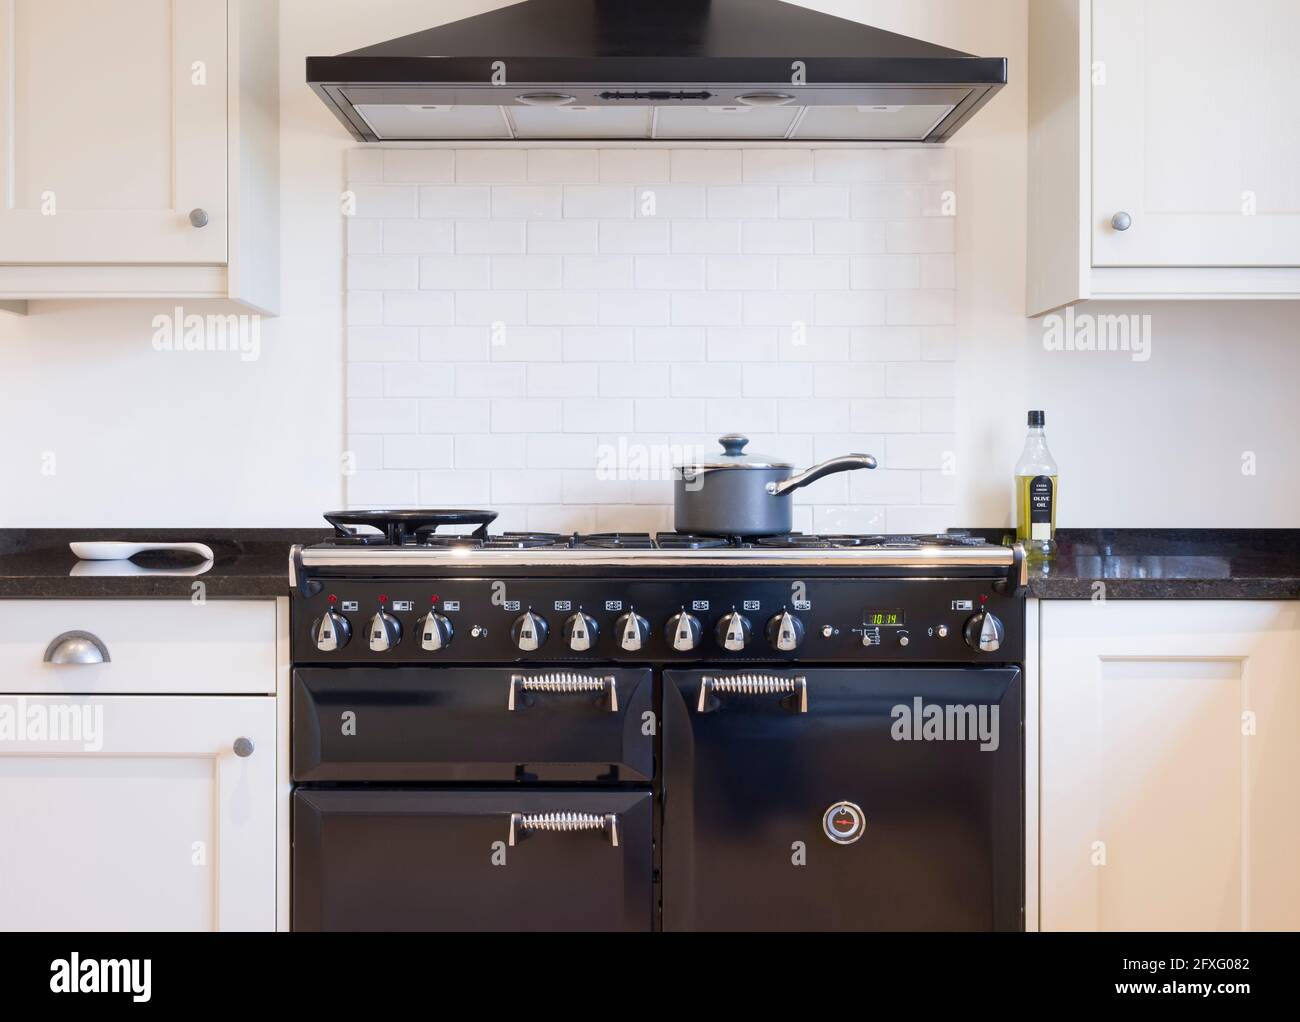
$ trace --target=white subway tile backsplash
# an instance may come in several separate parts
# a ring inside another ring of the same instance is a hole
[[[788,185],[780,187],[779,214],[783,219],[842,219],[848,216],[850,207],[849,190],[846,186],[820,184],[805,186]]]
[[[364,219],[402,219],[416,217],[418,207],[418,189],[412,185],[399,185],[357,184],[352,189],[355,204],[350,215]]]
[[[349,362],[411,362],[419,359],[419,340],[418,331],[412,328],[366,326],[349,328],[347,335],[347,358]]]
[[[624,359],[644,363],[667,362],[671,363],[704,361],[707,355],[706,330],[701,327],[643,327],[634,330],[634,350]],[[600,328],[607,333],[610,328]]]
[[[383,153],[383,177],[386,182],[396,182],[426,184],[437,182],[455,182],[455,152],[448,150],[413,149],[384,149]]]
[[[491,215],[498,219],[557,219],[561,216],[563,204],[563,193],[560,186],[529,185],[525,186],[499,186],[492,188]]]
[[[596,256],[564,256],[563,286],[567,291],[601,290],[627,290],[633,287],[634,265],[632,256],[621,256],[600,255]]]
[[[497,255],[491,257],[490,286],[502,290],[546,290],[557,289],[563,286],[563,257],[556,255]]]
[[[642,255],[635,258],[634,287],[639,290],[668,290],[687,291],[705,288],[705,259],[699,256],[669,255]]]
[[[418,260],[412,256],[368,255],[349,255],[347,262],[348,287],[353,290],[370,291],[386,291],[400,289],[415,290],[418,286]]]
[[[420,287],[424,290],[459,290],[490,289],[493,285],[491,260],[488,256],[441,255],[437,256],[422,256],[419,261]]]
[[[882,469],[827,479],[797,498],[796,529],[874,531],[952,525],[955,376],[954,155],[940,148],[860,149],[762,145],[731,148],[590,148],[358,149],[347,157],[356,215],[347,223],[349,503],[497,506],[499,528],[662,530],[671,527],[671,481],[596,472],[612,451],[661,451],[714,450],[721,432],[744,430],[753,446],[803,465],[856,448],[878,456]]]
[[[738,149],[677,149],[670,152],[670,171],[672,180],[676,183],[698,183],[711,184],[740,182],[742,178],[742,152]]]
[[[635,216],[639,218],[669,220],[703,218],[706,214],[706,187],[695,185],[675,185],[651,184],[637,187],[634,191],[634,202]]]
[[[467,149],[456,151],[455,169],[457,182],[501,184],[506,183],[521,183],[527,181],[528,151],[520,148],[504,149]]]
[[[392,363],[384,365],[384,397],[425,397],[448,396],[454,394],[454,366],[423,362],[410,364],[402,363]]]
[[[627,186],[615,185],[573,185],[563,187],[563,215],[570,219],[624,219],[633,217],[633,189]]]
[[[491,405],[491,429],[495,433],[559,433],[564,427],[564,401],[556,399],[495,400]]]
[[[634,328],[628,327],[571,326],[563,329],[562,357],[565,362],[630,362],[633,358]]]
[[[746,182],[808,182],[813,180],[814,160],[812,150],[792,148],[775,148],[771,149],[742,149],[742,165],[743,177]]]
[[[533,293],[510,291],[463,291],[455,293],[455,324],[460,325],[474,325],[491,326],[499,324],[518,325],[530,322],[529,313],[529,300],[535,294],[544,294],[544,292]]]
[[[419,419],[421,433],[438,433],[445,434],[487,432],[491,429],[490,420],[490,400],[483,398],[439,398],[420,401]]]
[[[383,222],[383,250],[385,254],[451,254],[454,250],[454,224],[448,221],[434,220],[392,220]]]
[[[598,164],[599,178],[602,183],[617,184],[648,184],[665,183],[670,180],[670,152],[663,149],[606,149],[598,151]]]
[[[670,245],[672,252],[678,254],[730,254],[740,252],[740,222],[692,221],[686,220],[672,222]]]
[[[427,186],[419,189],[419,210],[421,218],[432,219],[451,218],[460,219],[490,218],[492,211],[492,190],[486,186]]]
[[[599,226],[598,246],[601,254],[652,254],[667,253],[669,248],[670,225],[668,221],[645,220],[628,221],[604,221]]]
[[[527,152],[527,177],[530,182],[556,184],[594,183],[599,179],[597,154],[596,150],[568,149],[534,149]]]
[[[454,437],[454,463],[457,468],[484,468],[489,469],[512,468],[523,468],[526,463],[526,436],[522,434],[498,434],[478,435],[461,433]]]
[[[525,252],[526,226],[525,222],[507,221],[464,221],[456,223],[455,234],[455,249],[458,254],[521,254]]]
[[[591,254],[597,251],[598,224],[594,222],[570,221],[532,222],[527,224],[526,237],[526,248],[529,253],[546,254]]]
[[[384,437],[383,464],[384,469],[420,469],[451,468],[453,464],[453,440],[451,436],[433,435],[389,435]]]
[[[707,217],[712,220],[776,218],[778,214],[778,187],[769,185],[710,186],[707,191]]]

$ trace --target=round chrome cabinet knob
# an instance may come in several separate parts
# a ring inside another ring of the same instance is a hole
[[[1133,217],[1127,212],[1122,211],[1116,213],[1111,220],[1111,225],[1114,230],[1118,232],[1126,232],[1133,226]]]
[[[368,629],[369,650],[376,652],[385,652],[396,646],[401,641],[402,629],[400,621],[382,608],[371,618]]]
[[[565,643],[572,652],[584,652],[589,651],[595,647],[599,634],[599,625],[593,617],[579,610],[564,622],[563,631]]]
[[[535,651],[545,644],[549,635],[549,627],[544,617],[535,613],[530,609],[518,617],[513,624],[511,633],[513,642],[519,650],[525,652]]]
[[[450,644],[453,638],[454,630],[452,623],[447,617],[438,613],[433,609],[420,621],[421,646],[423,650],[431,652],[441,650]]]
[[[790,652],[796,650],[804,639],[804,626],[797,616],[783,610],[768,621],[766,628],[767,639],[774,649],[784,652]]]
[[[671,648],[679,652],[687,652],[695,650],[699,646],[702,635],[702,627],[699,619],[689,612],[683,610],[670,618],[665,629],[665,637]]]
[[[209,215],[203,208],[196,208],[190,211],[188,219],[192,226],[196,228],[204,228],[209,222]]]
[[[736,652],[743,651],[750,642],[752,631],[751,623],[745,615],[733,610],[720,619],[716,627],[716,637],[719,645],[727,651]]]
[[[614,627],[614,632],[621,649],[626,652],[639,652],[649,640],[650,632],[650,625],[647,619],[632,610],[617,618]]]
[[[985,610],[968,619],[963,630],[965,640],[969,647],[977,652],[990,653],[996,652],[1000,649],[1005,637],[1004,624],[992,613]]]
[[[328,608],[322,616],[312,624],[311,633],[312,640],[318,650],[325,652],[337,651],[345,647],[351,639],[351,625],[347,618]]]

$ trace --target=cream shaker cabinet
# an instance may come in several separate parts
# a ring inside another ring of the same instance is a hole
[[[1028,313],[1033,316],[1086,299],[1289,298],[1300,296],[1300,120],[1295,115],[1295,97],[1300,94],[1300,65],[1294,58],[1294,41],[1300,37],[1300,6],[1290,0],[1037,0],[1030,4],[1030,91]]]
[[[1043,930],[1300,930],[1300,794],[1300,602],[1111,601],[1103,602],[1043,601],[1040,613],[1040,921]]]
[[[12,303],[28,299],[82,297],[229,297],[262,312],[274,312],[278,299],[278,114],[276,4],[251,0],[132,0],[118,4],[93,0],[0,0],[0,243],[0,298]]]

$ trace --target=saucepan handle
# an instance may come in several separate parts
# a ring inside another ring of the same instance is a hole
[[[873,456],[860,454],[852,454],[833,459],[812,467],[782,482],[769,482],[766,488],[769,495],[782,496],[792,491],[808,485],[829,475],[862,469],[875,469],[878,463]]]

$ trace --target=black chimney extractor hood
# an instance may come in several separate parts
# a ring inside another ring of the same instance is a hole
[[[776,0],[671,0],[658,4],[635,0],[526,0],[503,8],[337,56],[307,58],[307,81],[359,141],[476,140],[823,140],[944,142],[1008,81],[1004,58],[980,58]]]

